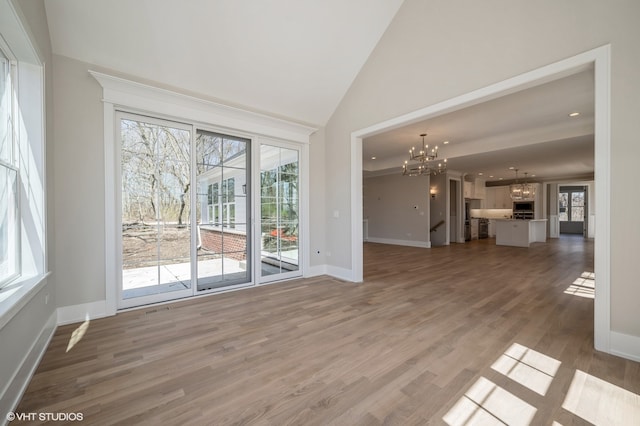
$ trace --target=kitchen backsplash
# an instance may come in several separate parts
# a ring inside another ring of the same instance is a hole
[[[512,209],[470,209],[470,216],[473,218],[481,218],[498,219],[511,218],[512,213]]]

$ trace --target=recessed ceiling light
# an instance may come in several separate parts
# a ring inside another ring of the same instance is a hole
[[[488,177],[492,178],[495,176],[491,175]]]
[[[513,166],[509,167],[509,170],[514,170],[515,168],[516,167]]]
[[[503,180],[502,176],[501,178],[500,176],[499,180]]]
[[[575,117],[580,115],[580,113],[578,112],[573,112],[569,114],[569,117]]]
[[[377,157],[376,156],[372,156],[371,159],[372,160],[376,160]]]
[[[532,174],[531,177],[536,177],[536,175],[534,174]]]
[[[481,172],[478,173],[479,176],[483,176],[483,173]]]
[[[444,145],[449,144],[449,141],[448,140],[446,141],[443,142]]]

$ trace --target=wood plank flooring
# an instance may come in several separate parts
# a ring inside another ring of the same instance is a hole
[[[298,280],[127,312],[114,317],[90,321],[80,339],[68,350],[70,339],[81,335],[80,324],[59,327],[16,412],[81,412],[87,424],[366,425],[468,424],[483,421],[490,424],[551,424],[554,420],[563,425],[598,423],[613,409],[632,419],[639,412],[640,364],[593,350],[593,299],[564,292],[585,272],[593,272],[593,243],[580,238],[568,237],[525,248],[496,247],[492,239],[431,249],[365,244],[365,283],[356,285],[325,277]],[[589,288],[580,286],[580,292],[589,294]],[[588,402],[596,393],[597,403]]]

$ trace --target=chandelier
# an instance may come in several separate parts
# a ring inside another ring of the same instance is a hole
[[[428,134],[419,134],[422,138],[422,149],[417,152],[414,146],[409,150],[410,160],[418,163],[410,164],[408,159],[404,162],[403,167],[402,174],[408,176],[431,175],[431,174],[435,175],[446,171],[447,163],[447,158],[440,161],[438,159],[438,146],[429,149],[429,145],[425,145],[425,136]]]
[[[523,183],[519,183],[518,178],[518,169],[514,169],[516,176],[515,182],[509,186],[511,199],[515,201],[527,200],[531,200],[535,198],[536,186],[533,184],[525,182],[527,174],[525,171],[525,178]]]

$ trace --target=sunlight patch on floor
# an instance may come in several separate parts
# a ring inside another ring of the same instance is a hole
[[[575,280],[563,293],[581,297],[594,299],[595,295],[595,274],[592,272],[583,272],[580,277]]]
[[[89,326],[90,321],[87,314],[87,319],[79,326],[72,333],[65,352],[67,353],[82,339],[86,332]]]
[[[536,412],[536,408],[510,393],[484,377],[480,377],[465,394],[449,411],[442,419],[451,426],[459,426],[472,424],[501,425],[529,425]]]
[[[569,389],[561,407],[581,419],[597,425],[624,425],[629,424],[640,425],[640,395],[634,393],[584,372],[576,369]],[[449,425],[458,426],[478,424],[495,425],[530,425],[538,409],[484,377],[480,377],[455,404],[442,419]],[[561,365],[560,361],[517,343],[513,343],[490,367],[501,374],[544,397]],[[593,280],[593,273],[584,273],[592,276],[581,277]],[[562,426],[559,422],[554,421],[552,426]]]
[[[576,369],[571,385],[563,403],[562,407],[581,418],[596,425],[640,425],[640,396],[582,371]]]
[[[544,397],[557,371],[561,364],[561,362],[515,342],[491,367],[491,368],[517,382]]]

